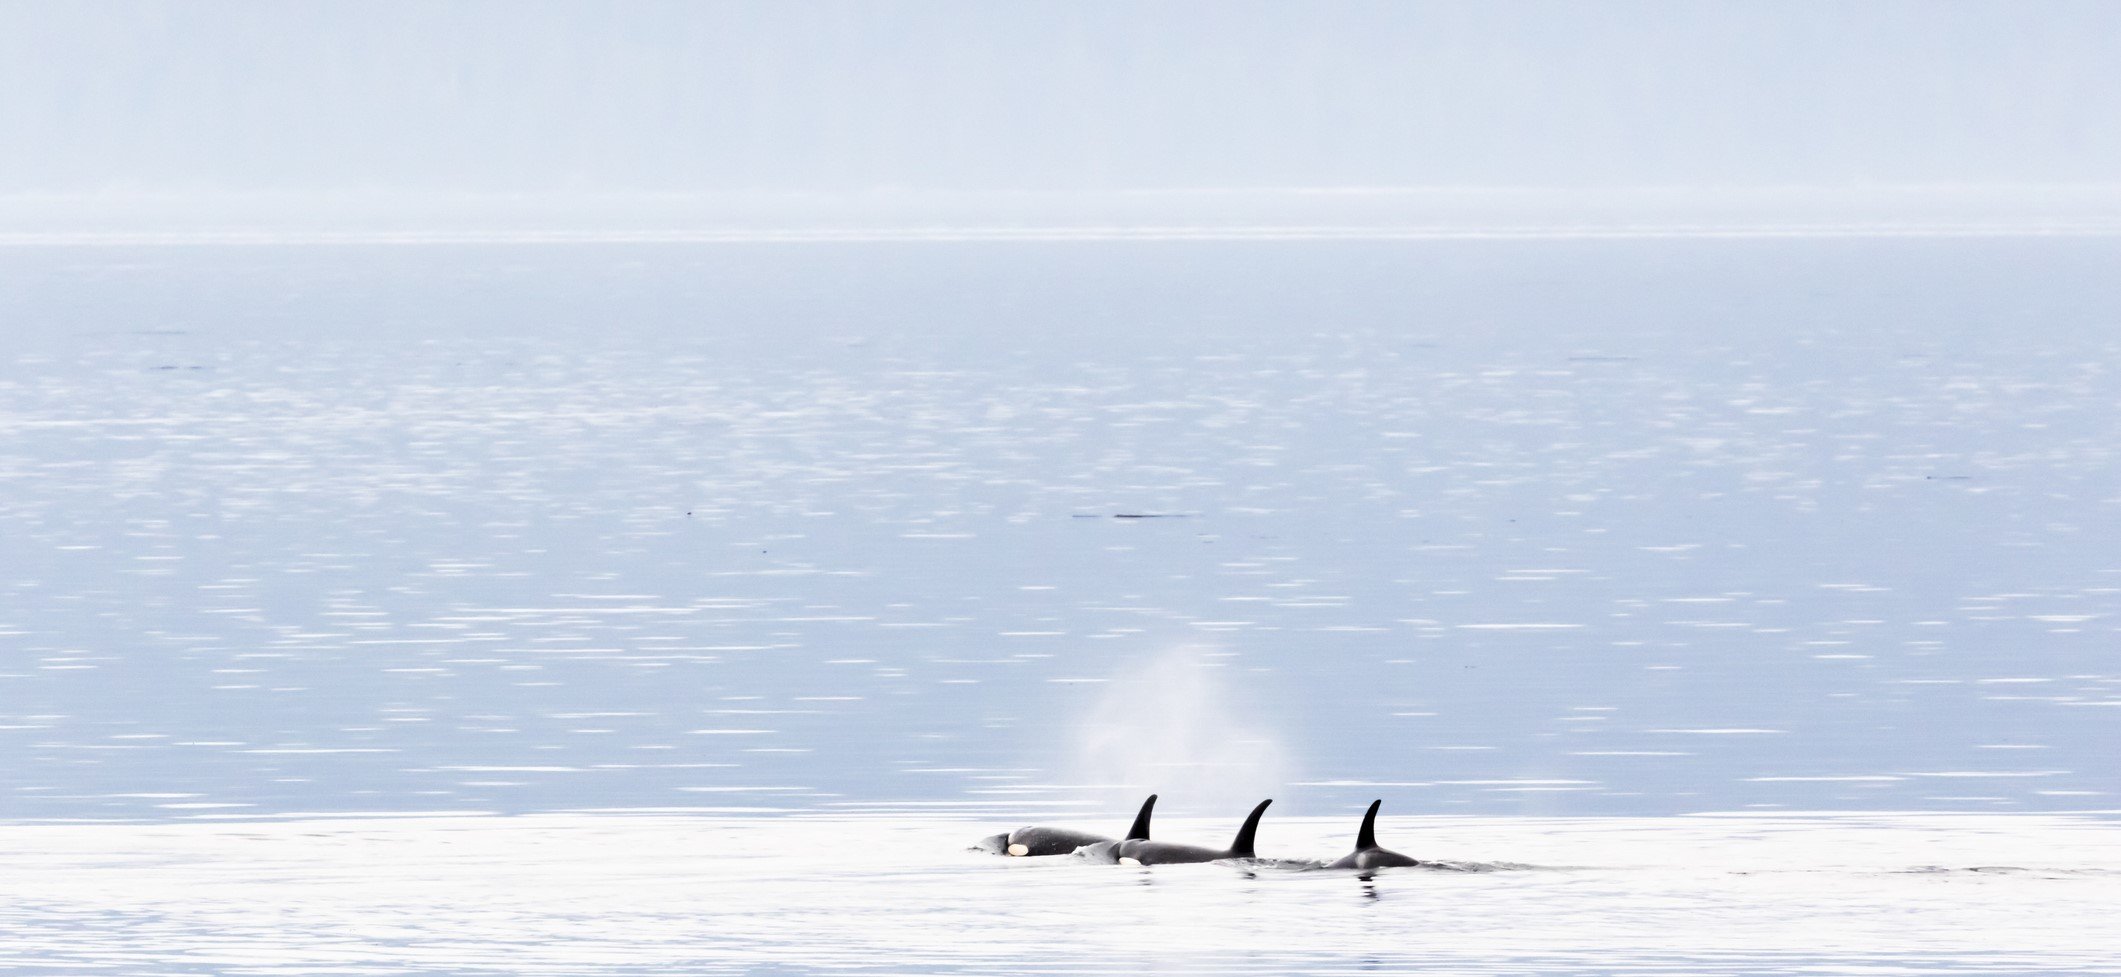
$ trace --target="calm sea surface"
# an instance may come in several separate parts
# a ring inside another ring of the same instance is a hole
[[[0,248],[0,847],[6,861],[0,968],[176,973],[904,971],[1724,972],[1871,967],[2008,972],[2117,969],[2121,948],[2086,913],[2115,906],[2121,791],[2121,241],[2009,238],[1383,242],[1160,242]],[[1151,789],[1181,840],[1222,841],[1251,802],[1272,795],[1262,855],[1337,856],[1370,798],[1384,797],[1394,847],[1496,870],[1398,873],[1367,884],[1328,873],[1030,865],[962,852],[976,836],[1036,821],[1115,831]]]
[[[903,818],[738,818],[593,815],[13,826],[0,829],[0,972],[217,975],[376,974],[644,975],[761,973],[1216,974],[1946,974],[2115,973],[2114,905],[2121,904],[2121,845],[2110,821],[2025,814],[1771,817],[1391,819],[1380,830],[1387,844],[1453,861],[1453,870],[1395,869],[1364,879],[1348,873],[1205,864],[1129,869],[1058,858],[1007,859],[961,850],[986,824]],[[1318,855],[1344,851],[1354,828],[1346,819],[1280,818],[1261,828],[1262,849]],[[1173,839],[1222,840],[1232,819],[1171,821]]]

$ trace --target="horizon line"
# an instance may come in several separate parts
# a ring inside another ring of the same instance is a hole
[[[2072,237],[2121,236],[2121,219],[2095,221],[2016,223],[1872,223],[1528,225],[1474,226],[1424,225],[1024,225],[1002,226],[911,225],[886,227],[628,229],[280,230],[253,228],[199,231],[0,231],[0,248],[48,247],[319,246],[360,245],[439,246],[453,245],[742,244],[1238,241],[1282,242],[1305,241],[1589,240],[1675,239]]]

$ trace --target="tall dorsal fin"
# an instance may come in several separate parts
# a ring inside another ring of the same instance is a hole
[[[1229,850],[1230,857],[1249,858],[1255,855],[1254,847],[1257,828],[1263,812],[1273,802],[1269,799],[1261,802],[1253,809],[1235,837]]]
[[[1381,799],[1373,801],[1363,819],[1355,846],[1357,852],[1378,847],[1375,834],[1375,821],[1381,805]]]
[[[1158,795],[1152,794],[1147,797],[1126,836],[1126,840],[1147,840],[1150,836],[1150,829],[1151,813]]]

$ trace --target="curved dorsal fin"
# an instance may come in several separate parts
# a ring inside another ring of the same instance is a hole
[[[1261,802],[1253,809],[1235,837],[1229,850],[1230,857],[1249,858],[1255,855],[1254,847],[1257,828],[1263,812],[1273,802],[1269,799]]]
[[[1127,835],[1125,840],[1147,840],[1150,836],[1150,823],[1152,810],[1157,799],[1157,795],[1151,793],[1141,807]]]
[[[1381,805],[1381,799],[1373,801],[1363,819],[1357,840],[1355,844],[1355,851],[1361,851],[1378,847],[1375,834],[1375,821]]]

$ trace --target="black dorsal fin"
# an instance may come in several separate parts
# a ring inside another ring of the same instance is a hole
[[[1363,819],[1357,840],[1355,844],[1355,851],[1361,851],[1378,847],[1375,832],[1375,821],[1381,805],[1381,799],[1373,801]]]
[[[1158,795],[1150,794],[1141,807],[1127,835],[1125,840],[1147,840],[1150,836],[1150,824],[1152,811]]]
[[[1272,802],[1269,798],[1261,802],[1253,809],[1235,837],[1229,850],[1230,857],[1247,858],[1254,857],[1255,838],[1259,822],[1264,811]]]

